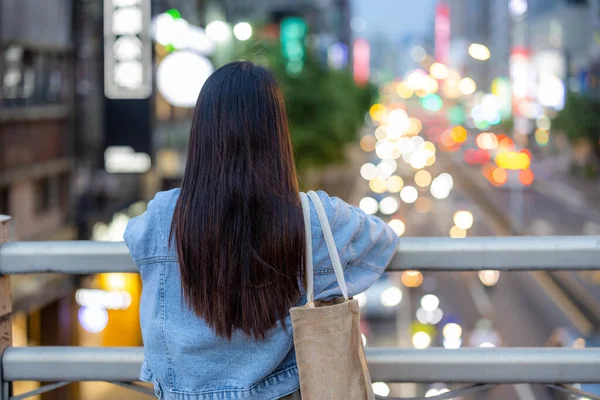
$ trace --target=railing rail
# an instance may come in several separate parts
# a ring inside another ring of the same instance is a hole
[[[589,270],[600,269],[600,236],[553,236],[551,237],[477,237],[460,240],[440,237],[436,238],[404,238],[398,248],[397,254],[389,267],[390,271],[416,269],[428,271],[473,270],[495,269],[500,270]],[[130,257],[127,248],[123,242],[65,241],[48,242],[8,242],[0,247],[0,274],[22,274],[51,272],[71,274],[89,274],[105,272],[139,272]]]
[[[493,383],[497,384],[512,383],[589,383],[600,382],[600,349],[542,348],[465,348],[453,350],[434,348],[424,350],[389,348],[367,348],[366,353],[372,380],[385,382],[458,383]],[[31,380],[36,381],[134,381],[138,380],[144,349],[140,347],[74,347],[33,347],[7,348],[2,359],[3,379],[7,381]]]
[[[0,322],[0,400],[19,399],[63,386],[72,381],[102,380],[147,393],[148,389],[127,383],[137,380],[143,356],[143,349],[135,347],[125,348],[45,347],[5,348],[10,339],[10,301],[8,280],[5,274],[62,273],[80,275],[109,272],[138,272],[124,243],[81,241],[49,242],[2,242],[6,237],[6,220],[0,219],[0,289]],[[434,348],[425,350],[367,348],[367,359],[373,380],[388,382],[417,382],[476,383],[472,387],[460,389],[465,391],[486,389],[481,383],[538,383],[574,393],[573,389],[555,385],[573,383],[600,383],[600,349],[540,348],[471,348],[452,350]],[[580,237],[482,237],[457,240],[448,238],[406,238],[402,240],[389,270],[396,271],[415,269],[426,271],[512,270],[600,270],[600,236]],[[22,396],[9,397],[8,383],[20,380],[58,381]],[[600,399],[591,394],[588,398]]]

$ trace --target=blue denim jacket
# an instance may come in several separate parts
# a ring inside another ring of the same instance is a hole
[[[140,269],[143,286],[140,309],[141,326],[145,352],[140,379],[154,383],[157,398],[168,400],[278,399],[299,389],[298,373],[293,345],[291,322],[288,315],[286,331],[278,325],[267,334],[265,340],[252,339],[237,331],[230,341],[217,336],[186,304],[183,298],[177,257],[174,250],[167,245],[172,217],[179,189],[159,193],[149,204],[146,213],[129,221],[124,237],[133,259]],[[365,290],[379,278],[390,261],[398,244],[398,238],[385,222],[322,192],[318,192],[329,219],[345,275],[349,296],[355,295]],[[342,296],[336,280],[316,212],[311,203],[315,300],[324,300]],[[297,302],[302,306],[307,300],[304,295]]]

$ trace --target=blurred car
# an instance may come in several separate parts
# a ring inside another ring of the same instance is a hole
[[[394,284],[386,274],[385,274],[366,291],[358,295],[354,296],[359,302],[361,309],[361,314],[367,318],[394,318],[397,312],[396,308],[402,301],[403,294],[398,285]]]

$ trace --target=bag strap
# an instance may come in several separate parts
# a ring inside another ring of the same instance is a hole
[[[338,285],[339,285],[345,300],[348,301],[349,298],[343,270],[326,212],[320,199],[315,191],[309,191],[307,195],[313,201],[324,236]],[[307,263],[306,267],[307,295],[308,304],[314,303],[314,280],[312,258],[312,238],[310,232],[310,205],[306,196],[301,192],[301,198],[303,209],[306,236],[307,240],[306,249],[307,253],[305,258]],[[310,266],[307,265],[310,261]]]
[[[301,192],[300,195],[301,203],[303,211],[305,234],[305,259],[304,257],[305,266],[307,293],[307,303],[310,305],[314,305],[313,261],[312,256],[312,240],[311,227],[310,204],[307,195]]]

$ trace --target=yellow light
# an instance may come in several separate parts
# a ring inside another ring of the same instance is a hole
[[[538,144],[538,145],[543,146],[547,145],[549,141],[549,135],[548,131],[541,129],[537,129],[535,132],[535,139]]]
[[[458,84],[458,88],[461,93],[465,95],[469,95],[474,93],[476,90],[476,84],[474,80],[468,77],[461,79],[459,83]]]
[[[370,135],[366,135],[368,136],[363,136],[360,141],[360,146],[363,151],[367,152],[371,152],[375,150],[376,141],[375,137],[374,137]]]
[[[386,191],[386,183],[383,179],[377,178],[376,178],[369,181],[369,186],[372,191],[379,194],[387,192]]]
[[[460,210],[455,213],[453,217],[454,224],[459,228],[465,230],[469,230],[472,226],[474,221],[472,213],[468,211],[464,210]]]
[[[422,151],[426,154],[428,158],[434,155],[436,151],[435,145],[431,142],[429,141],[425,141],[422,145]]]
[[[386,116],[387,112],[385,106],[384,106],[380,104],[374,104],[370,109],[369,113],[370,113],[371,118],[376,121],[382,121]]]
[[[420,170],[416,172],[414,179],[416,184],[421,187],[428,187],[432,180],[431,174],[428,171],[424,170]]]
[[[429,75],[423,78],[422,87],[422,88],[426,93],[431,94],[435,93],[437,92],[439,87],[436,79]]]
[[[404,182],[402,178],[398,176],[394,175],[387,179],[387,191],[391,193],[398,193],[404,186]]]
[[[429,157],[428,157],[426,161],[426,166],[428,167],[434,165],[436,161],[436,157],[437,156],[433,155]]]
[[[465,238],[467,235],[467,231],[458,227],[459,226],[453,226],[451,229],[449,234],[451,238]]]
[[[529,168],[531,161],[527,153],[522,152],[506,151],[504,152],[500,152],[496,157],[495,161],[498,167],[505,169],[514,170],[518,170],[525,169]]]
[[[469,55],[475,59],[478,60],[484,61],[489,59],[491,55],[489,49],[485,46],[481,44],[474,43],[469,46],[468,51]]]
[[[415,92],[416,95],[421,98],[427,96],[429,93],[423,89],[417,89]]]
[[[463,143],[467,138],[467,131],[464,127],[460,126],[456,126],[452,128],[451,132],[451,136],[455,143]]]
[[[423,280],[423,276],[421,272],[417,271],[408,270],[403,272],[401,280],[402,282],[406,287],[413,288],[419,287],[422,284]]]
[[[430,336],[425,332],[421,331],[418,331],[413,335],[412,340],[413,347],[416,349],[425,349],[429,347],[431,343],[432,340]]]
[[[106,282],[108,289],[113,290],[123,290],[126,288],[127,284],[126,276],[124,274],[120,273],[107,273],[106,275],[105,273]]]
[[[422,124],[420,120],[416,118],[412,117],[414,118],[410,118],[409,126],[407,130],[406,134],[411,136],[418,135],[420,132],[422,128]]]
[[[396,94],[402,98],[407,99],[411,97],[414,93],[414,90],[401,81],[396,87]]]
[[[391,219],[388,224],[397,235],[398,236],[402,236],[405,232],[405,226],[404,222],[398,219]]]
[[[379,126],[375,131],[375,135],[376,139],[381,140],[385,140],[387,136],[387,128],[382,126]]]
[[[431,75],[437,79],[442,80],[448,77],[448,71],[447,67],[443,64],[439,63],[433,63],[430,68],[430,71]]]
[[[462,334],[463,331],[461,326],[455,323],[448,323],[443,327],[442,332],[442,334],[444,338],[459,338],[463,335]]]

